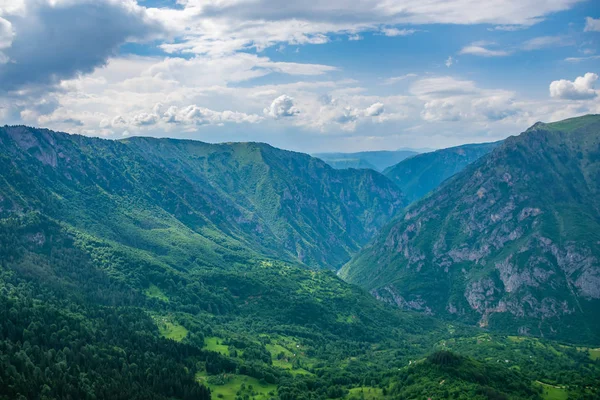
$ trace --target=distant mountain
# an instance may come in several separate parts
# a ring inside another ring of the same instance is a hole
[[[418,200],[437,187],[444,181],[462,170],[468,165],[488,153],[501,144],[501,142],[479,144],[471,144],[439,150],[433,152],[415,155],[400,162],[384,170],[383,173],[400,187],[408,203]]]
[[[304,154],[285,151],[260,143],[207,144],[201,142],[163,139],[133,138],[122,141],[110,141],[23,127],[0,128],[0,180],[0,212],[37,209],[91,234],[109,238],[124,245],[150,249],[159,255],[188,254],[193,246],[202,251],[202,263],[216,265],[263,255],[303,263],[313,267],[338,268],[404,205],[401,193],[385,176],[370,170],[335,170],[320,160]],[[160,231],[175,233],[179,240],[175,242],[165,240]]]
[[[382,300],[402,307],[509,332],[575,340],[600,340],[600,115],[590,115],[549,124],[538,123],[517,137],[511,137],[489,154],[483,157],[446,182],[429,196],[415,203],[349,263],[343,267],[339,275],[347,281],[361,285]]]
[[[344,158],[340,159],[329,159],[325,162],[335,169],[346,169],[350,168],[359,169],[366,169],[379,170],[373,165],[364,159],[358,158]]]
[[[323,153],[313,154],[313,156],[319,158],[335,168],[370,168],[380,172],[389,167],[407,158],[419,153],[415,151],[400,150],[398,151],[372,151],[352,153]]]

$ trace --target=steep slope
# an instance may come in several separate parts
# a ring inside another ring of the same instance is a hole
[[[591,115],[550,124],[538,123],[519,136],[509,138],[502,145],[449,180],[434,193],[409,207],[403,216],[383,230],[377,238],[341,270],[340,276],[348,281],[362,285],[379,298],[402,307],[512,332],[528,333],[573,340],[600,341],[600,116]]]
[[[396,183],[401,189],[408,203],[418,200],[439,186],[442,182],[461,171],[467,166],[500,145],[501,141],[492,143],[471,144],[434,151],[429,153],[419,154],[404,160],[399,163],[384,170],[383,174]]]
[[[325,153],[313,154],[313,156],[321,159],[335,168],[372,168],[380,172],[397,163],[418,153],[414,151],[404,150],[396,151],[372,151],[352,153]]]
[[[299,262],[313,267],[336,268],[349,259],[403,204],[400,191],[386,178],[371,170],[335,170],[319,160],[303,154],[284,151],[260,143],[240,143],[212,145],[199,142],[137,138],[119,142],[88,138],[22,127],[0,128],[1,163],[0,212],[20,210],[39,210],[82,231],[139,249],[150,250],[166,259],[179,258],[178,269],[188,265],[221,266],[262,255]],[[186,256],[202,252],[196,263]],[[167,233],[178,238],[174,241],[163,240]]]

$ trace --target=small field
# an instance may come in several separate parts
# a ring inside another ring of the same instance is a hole
[[[247,394],[250,399],[261,400],[268,400],[275,397],[276,391],[276,385],[266,384],[262,386],[257,379],[243,375],[231,375],[207,376],[204,374],[200,373],[195,376],[199,382],[204,384],[210,388],[213,399],[234,399],[238,395],[243,396]]]
[[[551,385],[538,381],[535,382],[542,387],[543,391],[542,396],[544,400],[568,400],[568,393],[566,389],[561,387]]]
[[[356,388],[350,389],[348,397],[350,399],[356,399],[375,400],[384,398],[382,389],[370,387],[360,387]]]
[[[150,297],[151,298],[155,298],[162,301],[167,302],[169,301],[168,297],[161,291],[161,289],[154,285],[151,285],[145,292],[146,296]]]
[[[168,339],[171,339],[179,342],[183,340],[187,335],[188,331],[185,327],[174,322],[170,320],[167,317],[157,316],[154,319],[161,335],[162,336]]]
[[[217,352],[224,355],[228,355],[229,353],[229,349],[227,345],[222,344],[223,340],[222,338],[216,337],[207,337],[206,339],[205,337],[205,342],[204,349],[211,351]]]

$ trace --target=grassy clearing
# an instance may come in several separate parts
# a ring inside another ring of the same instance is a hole
[[[223,340],[222,338],[216,337],[207,337],[209,338],[205,338],[205,344],[204,348],[207,350],[217,352],[224,355],[228,355],[229,353],[229,349],[227,345],[222,344]]]
[[[378,388],[368,387],[360,387],[356,388],[350,389],[348,399],[358,399],[375,400],[379,399],[384,398],[383,394],[382,389]]]
[[[566,388],[556,386],[548,384],[538,381],[535,382],[543,388],[542,396],[544,400],[566,400],[569,398],[568,393]]]
[[[600,348],[595,348],[597,349],[589,349],[589,353],[590,357],[592,360],[596,360],[600,359]]]
[[[184,326],[180,325],[175,322],[171,321],[166,317],[155,317],[154,319],[156,323],[160,333],[160,335],[168,339],[171,339],[179,342],[183,340],[187,336],[188,330]]]
[[[270,352],[273,366],[284,369],[289,370],[289,372],[296,375],[299,374],[310,375],[311,373],[302,368],[293,369],[293,362],[297,357],[303,366],[307,365],[311,361],[307,358],[302,356],[302,349],[296,341],[288,337],[280,337],[272,343],[267,344],[265,347]]]
[[[213,399],[235,399],[239,392],[243,398],[246,393],[251,399],[260,400],[268,400],[275,397],[277,385],[268,384],[262,385],[257,379],[243,375],[222,375],[211,377],[199,372],[196,376],[197,380],[210,388]]]
[[[168,302],[169,298],[163,293],[161,289],[154,285],[151,285],[145,292],[146,296],[147,296],[151,298],[155,298],[162,301]]]

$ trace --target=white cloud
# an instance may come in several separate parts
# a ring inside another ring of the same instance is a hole
[[[374,117],[379,116],[384,113],[385,108],[383,103],[378,102],[373,104],[367,108],[365,110],[365,116],[370,117]]]
[[[301,112],[295,107],[294,103],[294,99],[286,95],[281,95],[274,100],[269,107],[264,109],[264,114],[272,118],[277,119],[284,117],[293,117]]]
[[[0,49],[4,49],[10,47],[12,44],[14,34],[12,29],[12,25],[9,21],[5,19],[0,17]]]
[[[600,31],[600,17],[599,19],[595,19],[591,17],[587,17],[586,20],[586,24],[584,30],[585,32]]]
[[[391,77],[385,80],[383,84],[390,85],[391,85],[405,80],[411,78],[417,77],[418,75],[414,73],[409,73],[404,75],[395,77]]]
[[[153,125],[157,123],[159,119],[159,116],[153,113],[147,113],[143,113],[137,114],[133,117],[131,122],[133,125],[140,126],[146,126]]]
[[[175,106],[171,106],[163,115],[163,121],[170,123],[199,126],[204,125],[217,125],[225,123],[258,123],[262,118],[257,115],[253,115],[240,112],[236,112],[228,110],[220,112],[201,107],[194,105],[190,105],[181,109]]]
[[[600,59],[600,55],[595,55],[597,56],[579,57],[569,57],[565,59],[565,61],[570,62],[576,63],[589,60],[593,60]]]
[[[450,77],[436,77],[434,78],[426,78],[416,82],[411,87],[411,92],[424,103],[421,116],[424,120],[432,122],[441,121],[466,121],[486,123],[502,120],[520,113],[520,108],[514,100],[514,92],[499,90],[486,90],[478,88],[474,81],[461,80]]]
[[[483,44],[474,43],[461,49],[460,54],[467,54],[480,56],[487,57],[496,57],[509,56],[510,52],[503,50],[494,50],[486,48]]]
[[[594,84],[598,79],[598,75],[594,73],[586,73],[583,77],[578,77],[573,81],[563,79],[551,82],[549,89],[551,97],[559,99],[576,100],[583,100],[595,98],[599,94],[594,88]]]
[[[131,0],[118,1],[114,0],[17,0],[7,3],[9,7],[1,7],[0,17],[0,44],[4,58],[12,60],[0,65],[0,90],[16,90],[25,86],[53,84],[81,73],[90,73],[95,68],[104,64],[120,45],[128,41],[140,41],[153,38],[163,33],[162,25],[156,20],[151,18],[144,7],[138,6],[136,2]]]
[[[331,0],[325,3],[315,0],[299,3],[270,0],[180,0],[181,9],[151,9],[149,14],[162,20],[180,40],[162,46],[167,52],[182,52],[217,55],[227,54],[243,49],[254,48],[258,50],[281,43],[296,45],[327,43],[331,34],[346,34],[352,37],[366,31],[378,31],[391,35],[407,35],[416,32],[413,28],[398,28],[399,25],[422,24],[493,24],[499,26],[530,26],[541,21],[549,14],[568,9],[581,0],[555,0],[551,2],[541,2],[537,0],[491,0],[484,2],[469,0],[432,0],[424,3],[419,0],[390,1],[386,0],[369,0],[350,2],[343,0]]]
[[[386,36],[392,37],[401,36],[409,36],[417,32],[417,30],[415,29],[406,29],[388,28],[384,28],[380,31]]]
[[[454,61],[453,57],[449,56],[446,60],[444,64],[449,68],[454,64],[455,60]]]

